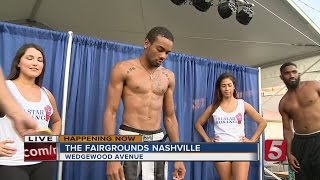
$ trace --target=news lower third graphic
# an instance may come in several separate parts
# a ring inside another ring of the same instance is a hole
[[[97,136],[76,135],[72,136],[25,136],[25,161],[53,160],[62,161],[259,161],[259,143],[253,143],[177,143],[153,142],[143,142],[142,136]]]

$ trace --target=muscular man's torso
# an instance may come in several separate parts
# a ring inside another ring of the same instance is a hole
[[[139,129],[144,130],[156,130],[160,128],[163,106],[163,99],[166,92],[169,86],[170,80],[170,71],[162,67],[158,67],[152,74],[144,69],[138,62],[133,60],[131,61],[125,62],[124,67],[127,71],[127,75],[123,85],[122,98],[124,106],[123,120],[123,124]],[[150,74],[152,77],[151,79]]]
[[[298,88],[294,91],[288,91],[282,99],[280,103],[283,108],[285,113],[289,116],[289,118],[293,120],[293,125],[295,132],[304,134],[307,133],[312,133],[320,130],[320,97],[319,90],[316,84],[310,81],[301,82]]]

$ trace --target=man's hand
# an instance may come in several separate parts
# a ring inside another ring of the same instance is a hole
[[[289,164],[291,168],[294,172],[298,172],[298,169],[300,169],[300,165],[298,161],[295,156],[290,153],[287,154]]]
[[[17,149],[12,147],[8,146],[8,144],[13,143],[15,142],[11,140],[2,140],[4,141],[0,141],[0,157],[3,156],[7,157],[11,157],[16,153]]]
[[[123,168],[121,164],[119,163],[121,162],[107,162],[106,172],[108,179],[109,180],[125,180],[125,178]]]
[[[178,161],[174,163],[174,169],[173,176],[173,180],[183,180],[185,176],[186,170],[183,162],[179,161]]]
[[[32,135],[36,134],[37,124],[36,120],[35,120],[27,113],[23,111],[19,112],[21,113],[15,113],[15,114],[10,116],[9,114],[8,114],[11,119],[12,119],[14,127],[15,127],[17,131],[21,136]]]

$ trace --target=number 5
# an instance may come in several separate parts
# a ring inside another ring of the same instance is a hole
[[[268,154],[268,158],[272,160],[276,160],[281,157],[283,152],[282,151],[281,147],[284,141],[278,140],[280,141],[273,140],[271,146],[270,145],[270,150]]]

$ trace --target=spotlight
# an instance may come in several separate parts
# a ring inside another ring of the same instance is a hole
[[[171,0],[171,2],[179,6],[186,2],[186,0]]]
[[[212,5],[212,1],[214,0],[209,0],[211,1],[207,2],[204,0],[191,0],[193,6],[198,10],[202,12],[206,12]]]
[[[254,14],[254,12],[251,8],[251,6],[246,6],[239,12],[237,12],[236,18],[238,22],[244,25],[248,25],[252,18]]]
[[[224,19],[229,18],[232,14],[232,13],[237,11],[237,7],[235,1],[233,0],[228,0],[228,1],[221,3],[221,1],[219,1],[218,10],[219,15]]]

